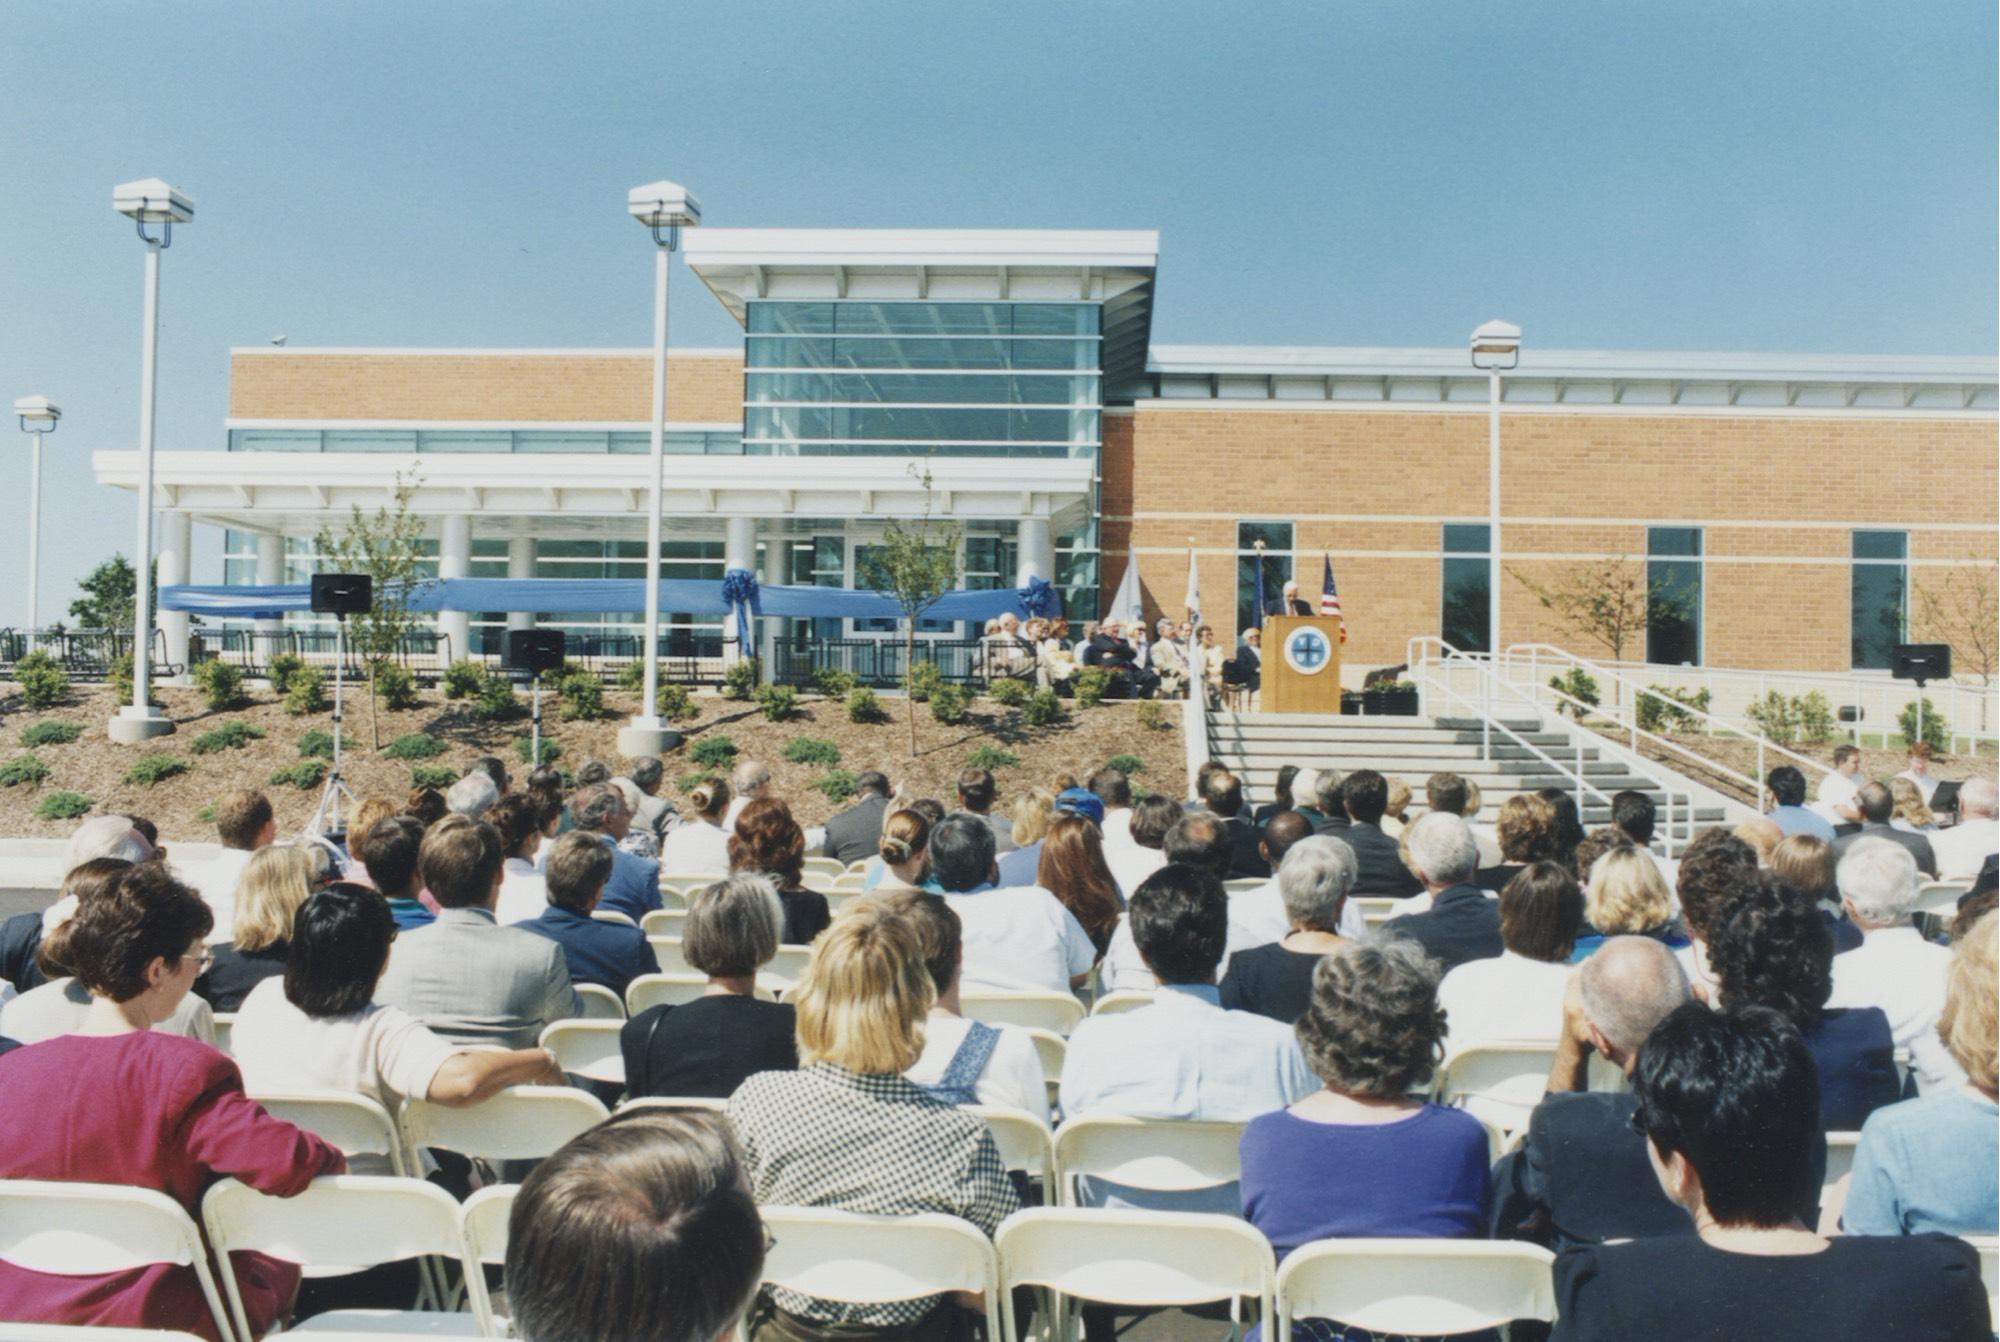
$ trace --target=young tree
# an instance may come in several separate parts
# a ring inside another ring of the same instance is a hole
[[[369,674],[371,735],[374,748],[380,749],[377,682],[383,668],[392,662],[404,640],[421,622],[410,603],[421,587],[418,570],[423,561],[423,521],[411,513],[409,504],[418,483],[416,476],[398,475],[391,506],[380,507],[371,515],[355,504],[344,529],[337,534],[323,528],[316,537],[315,545],[322,571],[363,574],[372,578],[372,610],[366,614],[347,617],[347,639],[367,665]]]
[[[953,590],[958,579],[959,526],[932,518],[933,486],[929,469],[912,464],[910,473],[924,488],[924,511],[914,526],[893,518],[887,525],[882,546],[865,568],[862,581],[888,593],[901,608],[905,646],[906,692],[912,688],[915,669],[915,632],[917,623],[945,592]],[[907,698],[911,756],[917,753],[915,695]]]
[[[1952,648],[1954,673],[1977,676],[1982,687],[1990,687],[2000,669],[2000,587],[1993,562],[1967,556],[1963,563],[1937,570],[1941,576],[1924,580],[1915,586],[1918,626],[1924,638],[1945,642]],[[1982,730],[1988,725],[1984,722],[1985,696],[1981,696]]]
[[[1692,619],[1692,595],[1676,587],[1652,591],[1645,564],[1620,555],[1575,562],[1562,569],[1545,584],[1510,566],[1507,572],[1529,590],[1543,608],[1553,612],[1568,630],[1603,647],[1615,663],[1625,661],[1627,647],[1644,638],[1650,620]],[[1614,703],[1618,699],[1614,682]]]
[[[135,572],[131,563],[120,553],[115,553],[110,559],[99,564],[78,583],[82,595],[69,605],[69,614],[76,619],[80,628],[118,630],[130,629],[135,617]]]

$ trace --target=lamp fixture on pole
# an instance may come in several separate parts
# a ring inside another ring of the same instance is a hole
[[[38,598],[39,590],[39,520],[43,437],[56,429],[62,414],[61,408],[45,396],[31,396],[16,399],[14,409],[22,431],[33,436],[28,521],[27,610],[27,650],[34,649],[39,628]]]
[[[1501,576],[1501,473],[1500,436],[1501,374],[1518,366],[1522,337],[1521,327],[1498,319],[1484,323],[1471,334],[1470,355],[1473,366],[1489,373],[1488,545],[1489,569],[1487,656],[1496,659],[1500,650]]]

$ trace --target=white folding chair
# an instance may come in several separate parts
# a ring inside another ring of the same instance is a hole
[[[961,994],[961,1015],[989,1024],[1023,1026],[1052,1032],[1065,1037],[1085,1018],[1084,1006],[1069,993],[1021,991],[968,991]]]
[[[1128,990],[1117,990],[1098,998],[1091,1010],[1091,1015],[1108,1015],[1134,1010],[1151,1005],[1154,999],[1154,993],[1150,991]]]
[[[652,1007],[662,1005],[680,1005],[697,999],[705,993],[709,985],[708,976],[692,971],[641,975],[632,981],[627,987],[626,1004],[630,1016],[636,1017]]]
[[[441,1189],[423,1180],[336,1175],[320,1177],[295,1198],[265,1195],[233,1179],[215,1184],[203,1198],[203,1223],[220,1259],[232,1252],[257,1251],[301,1265],[308,1276],[345,1273],[407,1258],[444,1257],[464,1262],[457,1203]],[[307,1319],[286,1333],[398,1331],[455,1336],[490,1335],[487,1316],[436,1311],[337,1310]],[[240,1338],[253,1336],[234,1274],[225,1274],[224,1284]]]
[[[831,878],[838,878],[848,872],[848,865],[834,858],[822,856],[808,856],[803,861],[803,872],[823,874]]]
[[[350,1157],[357,1155],[385,1155],[395,1176],[407,1176],[410,1170],[400,1132],[393,1117],[374,1099],[354,1092],[333,1090],[254,1090],[248,1094],[271,1115],[318,1135]]]
[[[1403,901],[1392,897],[1370,896],[1350,896],[1348,902],[1358,908],[1368,929],[1373,930],[1399,914],[1396,906]]]
[[[228,1342],[236,1337],[228,1312],[210,1269],[207,1250],[195,1222],[177,1202],[161,1192],[127,1186],[30,1180],[0,1180],[0,1260],[28,1270],[56,1274],[111,1274],[164,1263],[193,1269],[221,1338]]]
[[[1047,1200],[1054,1200],[1056,1163],[1054,1137],[1048,1126],[1026,1111],[1003,1106],[965,1105],[963,1111],[976,1115],[986,1122],[1004,1163],[1009,1170],[1020,1170],[1040,1182]]]
[[[185,1332],[78,1325],[10,1323],[5,1325],[6,1342],[201,1342],[196,1336]]]
[[[641,929],[649,936],[682,937],[688,910],[681,908],[652,910],[643,916]]]
[[[509,1220],[518,1185],[499,1185],[482,1189],[472,1194],[458,1209],[467,1296],[475,1317],[486,1321],[489,1337],[509,1336],[505,1321],[494,1315],[491,1295],[481,1267],[504,1265],[508,1242]]]
[[[627,927],[635,928],[639,926],[629,915],[615,910],[598,909],[592,911],[591,916],[594,920]]]
[[[1066,1038],[1054,1030],[1026,1027],[1044,1077],[1049,1102],[1052,1111],[1058,1107],[1060,1080],[1066,1058]]]
[[[616,992],[600,984],[581,983],[573,985],[583,1009],[583,1018],[591,1020],[624,1020],[625,1009],[623,1001]]]
[[[425,1101],[412,1101],[405,1106],[402,1118],[406,1141],[414,1149],[430,1147],[445,1148],[466,1156],[497,1160],[544,1158],[609,1116],[607,1108],[592,1095],[570,1087],[515,1086],[474,1105],[450,1108]]]
[[[663,877],[661,883],[663,890],[670,887],[683,897],[695,890],[728,880],[728,874],[719,872],[685,874],[669,877]]]
[[[1466,1109],[1484,1121],[1509,1133],[1525,1126],[1544,1093],[1555,1056],[1555,1045],[1538,1042],[1476,1044],[1448,1058],[1436,1077],[1435,1092],[1440,1103]]]
[[[1289,1336],[1292,1320],[1333,1318],[1351,1327],[1391,1334],[1444,1335],[1496,1328],[1515,1320],[1554,1320],[1553,1255],[1540,1246],[1514,1241],[1366,1238],[1317,1241],[1295,1249],[1277,1274],[1277,1336]]]
[[[1955,912],[1959,899],[1971,888],[1967,881],[1927,881],[1921,885],[1914,912],[1918,914],[1946,914]]]
[[[678,936],[648,936],[647,940],[654,951],[662,973],[685,973],[696,972],[685,956],[683,940]]]
[[[1247,893],[1262,888],[1268,884],[1268,880],[1260,878],[1235,878],[1224,881],[1224,887],[1227,894],[1232,895]]]
[[[772,960],[762,967],[761,973],[793,983],[801,977],[813,953],[810,945],[780,944]]]
[[[625,1099],[617,1107],[617,1112],[622,1113],[632,1109],[699,1110],[720,1114],[727,1112],[727,1101],[719,1098],[686,1096],[640,1096]]]
[[[215,1012],[212,1014],[214,1035],[214,1046],[220,1051],[227,1054],[232,1052],[233,1027],[236,1019],[236,1012]]]
[[[2000,1236],[1962,1236],[1978,1253],[1982,1282],[1989,1297],[1989,1320],[2000,1319]]]
[[[622,1017],[617,1020],[563,1020],[550,1023],[541,1034],[539,1044],[554,1054],[563,1071],[600,1081],[622,1084],[626,1078],[620,1039],[625,1023]]]
[[[835,878],[828,895],[852,895],[864,893],[866,876],[862,871],[848,871]]]
[[[1820,1231],[1824,1234],[1837,1234],[1851,1184],[1851,1171],[1860,1134],[1855,1130],[1825,1132],[1827,1158],[1820,1198]]]
[[[1245,1123],[1224,1121],[1147,1119],[1115,1115],[1070,1115],[1055,1134],[1055,1153],[1060,1205],[1078,1206],[1077,1180],[1087,1175],[1129,1187],[1162,1192],[1183,1192],[1230,1184],[1240,1180],[1240,1145]]]
[[[819,1299],[856,1304],[893,1302],[960,1291],[983,1294],[989,1338],[1000,1338],[999,1277],[993,1244],[978,1228],[958,1218],[933,1212],[891,1217],[806,1207],[764,1206],[759,1209],[773,1242],[766,1253],[763,1281]]]
[[[1016,1285],[1038,1286],[1055,1294],[1053,1339],[1066,1339],[1074,1334],[1066,1322],[1073,1300],[1137,1307],[1181,1307],[1221,1300],[1256,1299],[1259,1319],[1267,1322],[1274,1316],[1275,1266],[1272,1248],[1258,1231],[1236,1217],[1207,1214],[1066,1208],[1028,1208],[1011,1215],[999,1228],[994,1239],[1000,1262],[1000,1300],[1007,1342],[1020,1342],[1010,1294]]]

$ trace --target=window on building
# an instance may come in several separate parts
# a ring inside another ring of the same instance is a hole
[[[854,548],[854,568],[857,588],[888,589],[888,577],[881,567],[885,547],[872,544],[856,544]],[[901,632],[901,618],[860,618],[853,621],[856,633],[891,634]],[[917,621],[916,632],[921,635],[951,635],[957,631],[957,622],[925,618]]]
[[[1851,664],[1854,669],[1888,669],[1892,662],[1894,645],[1904,641],[1907,618],[1907,532],[1897,531],[1855,531],[1852,535],[1851,593]]]
[[[1236,626],[1239,633],[1262,623],[1258,602],[1260,569],[1264,607],[1268,610],[1279,600],[1283,584],[1293,577],[1294,527],[1290,522],[1251,521],[1238,523],[1238,553],[1236,607]],[[1255,546],[1261,539],[1265,552],[1259,556]]]
[[[1441,637],[1450,647],[1469,652],[1489,651],[1490,587],[1490,530],[1487,524],[1445,524],[1442,529]]]
[[[1646,660],[1650,663],[1674,665],[1699,665],[1702,660],[1701,638],[1703,607],[1703,533],[1700,528],[1654,527],[1648,529],[1647,643]]]

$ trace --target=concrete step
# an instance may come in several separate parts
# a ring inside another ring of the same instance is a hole
[[[1514,780],[1545,777],[1554,772],[1545,761],[1527,759],[1488,761],[1473,756],[1463,757],[1438,756],[1402,759],[1346,755],[1332,762],[1343,773],[1366,767],[1413,782],[1438,772],[1454,772],[1466,777],[1491,777]],[[1214,756],[1239,774],[1274,774],[1286,764],[1311,765],[1317,762],[1285,754],[1247,754],[1219,752]],[[1615,761],[1585,759],[1581,771],[1588,778],[1632,776],[1625,766]]]
[[[1372,758],[1403,758],[1439,756],[1480,758],[1484,745],[1476,736],[1467,738],[1451,734],[1439,734],[1417,739],[1382,742],[1344,738],[1307,738],[1282,736],[1244,735],[1226,730],[1209,734],[1210,750],[1218,752],[1305,754],[1326,757],[1362,756]],[[1573,756],[1574,748],[1563,737],[1525,737],[1525,743],[1497,737],[1490,750],[1493,758],[1535,758],[1534,750],[1565,757]],[[1593,758],[1597,753],[1597,746],[1586,746],[1585,758]]]

